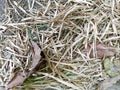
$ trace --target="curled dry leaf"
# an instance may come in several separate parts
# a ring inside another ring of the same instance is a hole
[[[31,46],[33,49],[32,58],[32,62],[29,68],[29,71],[23,70],[25,71],[19,70],[18,72],[10,82],[8,83],[7,88],[11,88],[18,85],[18,84],[22,84],[34,71],[34,70],[39,63],[40,59],[41,59],[41,55],[39,54],[41,54],[41,50],[37,44],[33,41],[31,41]]]
[[[27,78],[25,73],[22,71],[18,71],[18,72],[15,76],[9,83],[7,86],[8,89],[13,87],[19,84],[22,84],[26,78]]]
[[[37,44],[33,41],[31,41],[32,47],[34,48],[33,52],[35,53],[33,54],[32,55],[32,63],[29,69],[32,70],[34,70],[37,65],[38,65],[41,58],[41,50]]]
[[[96,51],[93,51],[92,45],[89,44],[87,49],[84,48],[83,51],[86,51],[84,52],[89,53],[89,55],[92,59],[94,57],[98,58],[102,58],[112,56],[114,56],[116,52],[115,49],[111,48],[113,47],[108,47],[107,45],[103,44],[96,44],[96,48],[95,46]]]

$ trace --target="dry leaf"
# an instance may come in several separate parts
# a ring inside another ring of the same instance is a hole
[[[34,70],[39,63],[40,59],[41,59],[41,55],[39,54],[41,54],[41,50],[37,44],[33,41],[31,41],[31,47],[33,48],[32,61],[31,65],[30,65],[28,73],[27,71],[24,71],[24,72],[20,70],[19,72],[18,70],[18,72],[12,80],[8,83],[7,88],[11,88],[18,85],[18,84],[22,84],[34,71]]]
[[[96,51],[93,51],[92,47],[93,46],[89,44],[88,48],[83,50],[84,51],[87,53],[91,53],[89,55],[92,59],[93,57],[100,58],[109,57],[110,56],[114,56],[116,52],[114,51],[116,50],[111,48],[113,47],[109,47],[104,44],[96,44]]]
[[[33,52],[34,50],[34,54],[32,54],[32,63],[29,69],[30,69],[30,71],[34,69],[36,69],[34,68],[38,65],[41,58],[41,50],[37,44],[33,41],[31,41],[32,47],[34,48]]]
[[[10,80],[10,82],[7,86],[8,89],[13,87],[19,84],[22,84],[27,77],[26,76],[24,72],[23,71],[19,71],[12,80],[11,82]]]

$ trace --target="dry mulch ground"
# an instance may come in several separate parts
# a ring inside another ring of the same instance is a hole
[[[57,0],[6,0],[4,9],[5,17],[2,21],[0,28],[0,86],[2,87],[16,89],[20,89],[49,90],[51,89],[54,90],[105,90],[110,87],[118,81],[119,81],[120,67],[120,56],[119,58],[120,50],[120,4],[120,0]]]

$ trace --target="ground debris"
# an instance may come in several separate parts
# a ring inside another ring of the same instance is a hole
[[[108,47],[107,45],[100,43],[98,44],[96,44],[95,49],[94,47],[94,51],[92,45],[90,44],[89,43],[88,47],[83,49],[83,52],[84,50],[86,54],[89,53],[89,57],[92,58],[96,58],[94,57],[98,58],[102,58],[107,57],[114,56],[116,52],[114,51],[116,50],[111,47]]]
[[[39,54],[41,54],[41,50],[37,44],[38,43],[33,42],[35,41],[29,41],[31,42],[31,46],[33,49],[32,58],[32,62],[29,68],[28,67],[28,71],[24,70],[23,72],[23,70],[19,70],[17,73],[9,83],[8,82],[7,88],[11,88],[18,85],[23,83],[34,71],[34,70],[39,63],[40,59],[41,59],[41,55]]]
[[[118,81],[120,80],[120,75],[119,75],[115,77],[110,79],[107,79],[100,84],[100,90],[108,90],[106,89],[110,87]]]

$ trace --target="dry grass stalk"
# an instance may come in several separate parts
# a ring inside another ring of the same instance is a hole
[[[90,52],[88,52],[86,56],[81,50],[83,44],[86,49],[89,43],[92,43],[91,46],[93,50],[96,50],[96,45],[99,41],[99,43],[107,44],[108,46],[112,46],[112,48],[119,50],[119,45],[120,25],[119,26],[120,20],[120,6],[119,8],[120,2],[118,1],[102,0],[98,1],[98,0],[94,1],[88,0],[85,1],[81,0],[51,0],[21,0],[21,2],[13,0],[7,0],[8,4],[6,17],[7,19],[5,23],[1,25],[2,31],[0,32],[1,38],[0,50],[1,52],[0,56],[1,62],[0,60],[1,68],[1,76],[2,76],[0,84],[2,85],[11,79],[13,70],[17,67],[24,69],[29,63],[29,59],[31,55],[29,51],[28,42],[29,37],[28,34],[28,30],[32,34],[31,38],[35,40],[41,47],[45,55],[48,66],[44,68],[45,73],[39,73],[41,74],[50,77],[47,79],[44,77],[44,80],[40,81],[35,81],[43,84],[40,85],[47,86],[49,81],[56,83],[58,82],[64,85],[68,85],[72,83],[71,89],[78,89],[89,90],[93,89],[93,85],[97,84],[98,79],[106,77],[103,73],[102,65],[102,61],[97,58],[90,58],[89,56]],[[115,58],[119,56],[119,52],[115,54]],[[5,53],[9,53],[8,56],[4,55]],[[57,81],[51,81],[51,79],[55,79]],[[70,87],[66,87],[65,86],[66,90]],[[3,74],[7,72],[7,75]],[[53,74],[53,76],[50,75]],[[37,86],[37,84],[34,85]]]

